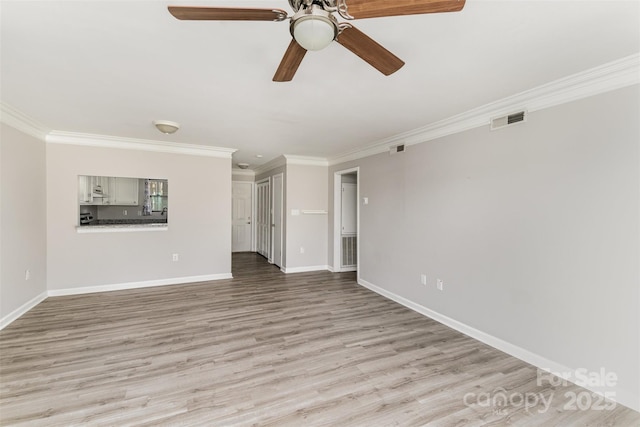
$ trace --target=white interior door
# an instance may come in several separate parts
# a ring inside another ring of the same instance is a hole
[[[282,268],[283,266],[282,258],[283,223],[283,174],[278,174],[273,177],[273,220],[272,224],[273,236],[273,263]]]
[[[269,179],[261,182],[257,183],[256,194],[256,225],[257,229],[256,234],[256,248],[257,252],[267,258],[270,256],[270,226],[271,222],[270,217],[270,184]]]
[[[251,216],[252,208],[252,183],[248,182],[232,182],[232,252],[245,252],[251,250],[252,220]]]

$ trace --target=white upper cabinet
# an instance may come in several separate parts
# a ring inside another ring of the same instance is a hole
[[[88,176],[79,176],[78,183],[78,196],[80,205],[113,205],[136,206],[139,204],[139,178],[110,177]]]
[[[92,200],[91,195],[91,177],[82,175],[77,178],[79,178],[78,185],[78,196],[80,204],[91,204]]]
[[[108,205],[111,201],[110,191],[114,186],[114,178],[93,176],[79,176],[78,183],[78,193],[79,203],[82,205]]]
[[[139,203],[139,178],[127,178],[115,177],[115,186],[110,204],[115,205],[137,206]]]

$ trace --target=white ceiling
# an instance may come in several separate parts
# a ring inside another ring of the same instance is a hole
[[[510,1],[468,0],[463,12],[455,13],[381,18],[353,21],[356,26],[406,62],[406,66],[387,78],[337,43],[322,51],[307,53],[292,83],[275,83],[271,80],[290,40],[287,22],[248,22],[178,21],[167,12],[167,4],[280,8],[291,12],[287,0],[170,1],[15,1],[1,0],[1,101],[54,130],[235,148],[234,162],[248,162],[254,168],[282,154],[331,158],[400,133],[423,126],[534,87],[640,51],[640,1]],[[180,132],[170,136],[161,135],[150,123],[156,118],[181,122]]]

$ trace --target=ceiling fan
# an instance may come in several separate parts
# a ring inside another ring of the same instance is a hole
[[[290,32],[293,38],[273,78],[278,83],[292,80],[303,58],[308,50],[321,50],[335,40],[385,75],[390,75],[402,67],[405,63],[382,46],[347,22],[339,22],[335,14],[347,20],[392,16],[461,11],[466,0],[288,0],[295,13],[289,18],[286,11],[278,9],[215,7],[195,7],[169,6],[168,10],[176,18],[182,20],[212,20],[279,21],[290,20]]]

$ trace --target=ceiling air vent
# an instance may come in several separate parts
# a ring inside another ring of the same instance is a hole
[[[402,152],[405,150],[405,145],[403,144],[391,147],[390,148],[390,153],[391,155]]]
[[[514,113],[505,116],[495,118],[491,120],[491,130],[496,130],[507,126],[526,121],[526,111],[522,111]]]

